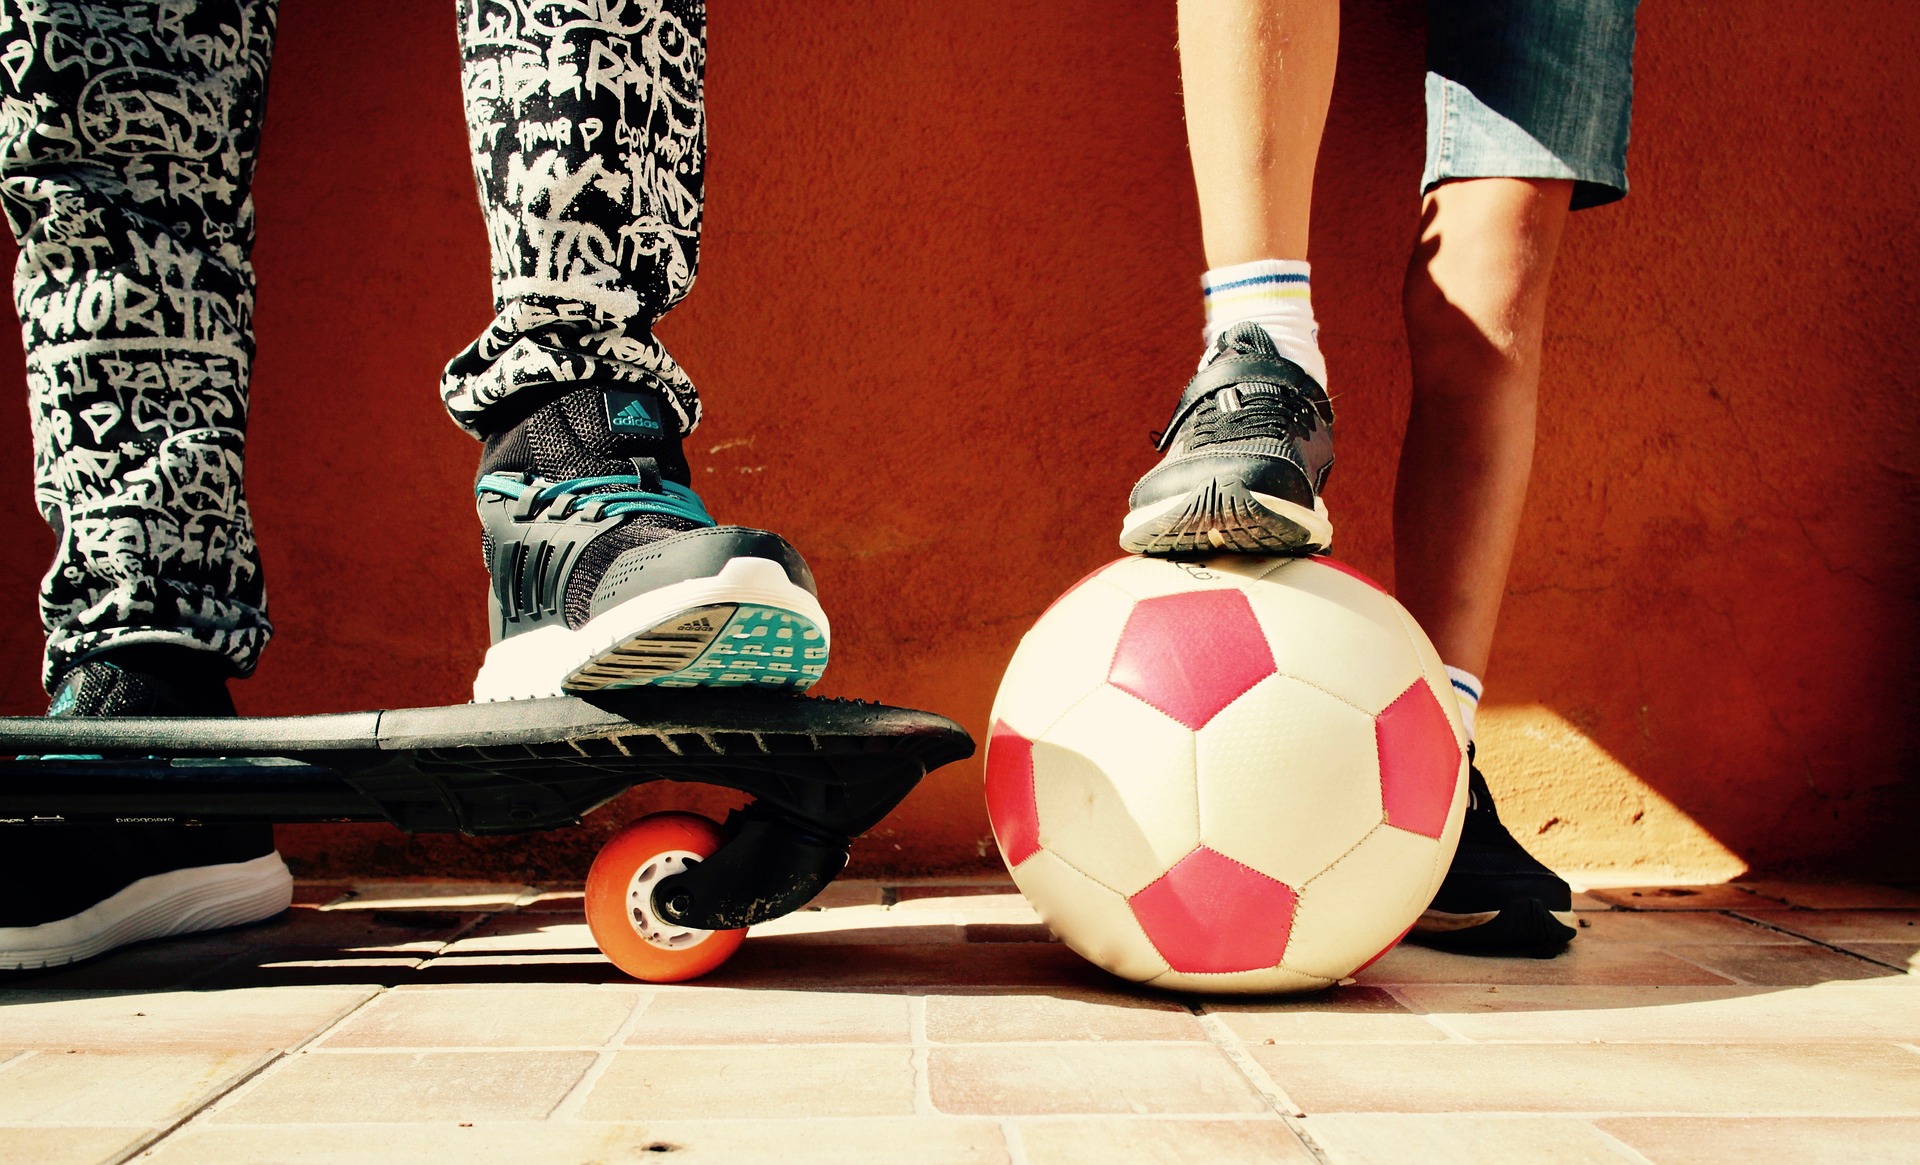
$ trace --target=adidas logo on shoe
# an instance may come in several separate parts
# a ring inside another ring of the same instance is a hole
[[[645,394],[619,390],[606,390],[603,395],[607,416],[608,428],[615,433],[652,437],[660,436],[664,430],[654,404]]]

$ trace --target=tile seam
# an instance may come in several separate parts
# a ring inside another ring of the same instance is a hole
[[[648,992],[636,1000],[629,1014],[604,1043],[596,1049],[597,1055],[565,1094],[548,1112],[541,1122],[581,1123],[580,1112],[620,1051],[625,1048],[627,1040],[635,1030],[657,996]]]
[[[175,1121],[156,1127],[153,1136],[138,1139],[125,1149],[107,1160],[103,1165],[119,1165],[158,1146],[189,1126],[200,1122],[217,1107],[255,1083],[274,1067],[326,1035],[386,993],[388,987],[381,985],[355,1004],[346,1008],[330,1022],[308,1034],[306,1038],[278,1051],[263,1054],[254,1066]]]
[[[1328,1155],[1301,1123],[1308,1114],[1272,1077],[1225,1025],[1218,1015],[1207,1010],[1202,1002],[1195,1000],[1189,1006],[1214,1045],[1232,1064],[1234,1068],[1281,1120],[1314,1161],[1324,1163],[1331,1161]]]

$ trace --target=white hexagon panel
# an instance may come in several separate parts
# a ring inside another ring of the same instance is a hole
[[[1196,734],[1196,775],[1202,841],[1223,854],[1290,885],[1303,885],[1358,842],[1384,818],[1377,754],[1375,718],[1315,687],[1283,674],[1265,678]]]

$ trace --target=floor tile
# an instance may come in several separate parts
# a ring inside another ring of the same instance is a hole
[[[143,1052],[115,1051],[69,1052],[42,1051],[13,1061],[0,1070],[0,1124],[76,1125],[118,1123],[154,1125],[176,1120],[222,1093],[271,1058],[272,1053],[252,1050],[223,1052],[201,1051]]]
[[[1043,1046],[1001,1046],[983,1045],[936,1047],[930,1053],[931,1096],[940,1112],[973,1115],[1144,1113],[1226,1114],[1264,1112],[1266,1104],[1222,1052],[1213,1047],[1172,1044],[1083,1044]]]
[[[1360,973],[1358,981],[1371,985],[1439,983],[1670,985],[1727,983],[1727,979],[1647,945],[1602,942],[1586,943],[1577,938],[1565,952],[1551,959],[1481,958],[1438,951],[1411,943],[1402,943],[1377,963]]]
[[[443,911],[467,911],[511,908],[518,899],[536,892],[533,886],[515,883],[475,882],[426,882],[407,880],[353,882],[345,894],[328,905],[327,910],[372,910],[395,909]]]
[[[1637,910],[1725,910],[1776,904],[1777,900],[1753,894],[1730,883],[1685,887],[1643,887],[1597,888],[1587,891],[1589,896],[1604,902]]]
[[[611,1039],[646,997],[642,989],[612,986],[586,987],[518,986],[500,989],[443,987],[390,991],[357,1011],[316,1046],[330,1048],[598,1047]]]
[[[1857,942],[1908,943],[1920,949],[1920,910],[1811,911],[1807,910],[1743,910],[1741,914],[1760,923],[1815,940],[1841,945]]]
[[[957,943],[967,941],[960,916],[953,912],[919,911],[903,915],[876,904],[816,911],[802,910],[754,927],[749,936],[756,941],[777,938],[787,942],[885,944]]]
[[[604,1165],[655,1160],[680,1165],[851,1165],[862,1162],[885,1162],[889,1165],[1007,1165],[1009,1156],[997,1121],[905,1117],[880,1119],[693,1121],[652,1121],[642,1124],[578,1123],[478,1123],[474,1125],[298,1126],[287,1128],[199,1126],[170,1137],[152,1155],[138,1158],[140,1165],[389,1165],[395,1162],[458,1162],[462,1165]]]
[[[582,915],[584,911],[584,891],[578,886],[568,887],[540,887],[533,894],[523,896],[517,903],[515,910],[521,913],[549,913],[556,912]]]
[[[1807,986],[1830,981],[1881,978],[1896,974],[1883,966],[1808,943],[1795,945],[1667,945],[1663,950],[1744,983],[1768,986]]]
[[[1598,942],[1648,943],[1663,945],[1677,943],[1758,944],[1793,944],[1794,936],[1725,913],[1668,911],[1656,912],[1613,911],[1582,912],[1578,915],[1579,929],[1575,943]]]
[[[628,1037],[628,1045],[684,1045],[792,1043],[907,1043],[910,1038],[908,996],[885,994],[733,990],[704,988],[662,992],[653,998]]]
[[[1781,900],[1792,906],[1816,910],[1872,908],[1920,910],[1920,890],[1862,883],[1815,883],[1780,881],[1744,881],[1735,884],[1749,892]]]
[[[932,995],[926,999],[926,1038],[936,1043],[1048,1042],[1059,1041],[1206,1041],[1206,1030],[1184,1005],[1159,995],[1062,991],[1054,993],[971,995]]]
[[[592,1052],[504,1051],[483,1052],[305,1052],[285,1058],[213,1111],[212,1121],[233,1124],[526,1120],[545,1118],[597,1059]]]
[[[1920,1041],[1920,993],[1893,994],[1860,984],[1835,983],[1807,988],[1776,990],[1754,987],[1665,987],[1661,988],[1500,986],[1496,991],[1483,987],[1409,986],[1400,991],[1410,1006],[1474,1041],[1633,1042],[1755,1042]]]
[[[1413,1161],[1425,1165],[1535,1165],[1546,1161],[1558,1165],[1623,1165],[1632,1160],[1584,1121],[1570,1118],[1330,1114],[1305,1118],[1302,1126],[1334,1165],[1400,1165]]]
[[[1027,1165],[1113,1165],[1116,1161],[1134,1165],[1313,1165],[1314,1156],[1282,1120],[1145,1120],[1129,1118],[1080,1119],[1020,1122],[1016,1127]]]
[[[860,879],[842,879],[831,883],[802,909],[810,911],[859,906],[879,906],[885,899],[885,888],[880,882]]]
[[[1619,1118],[1598,1120],[1597,1126],[1645,1156],[1654,1165],[1723,1165],[1727,1162],[1792,1162],[1796,1165],[1910,1165],[1920,1157],[1920,1120],[1859,1118],[1760,1118]]]
[[[157,1130],[121,1127],[53,1127],[25,1128],[0,1128],[0,1165],[97,1165],[117,1158],[143,1140],[154,1135]]]
[[[583,915],[555,910],[507,913],[490,917],[445,946],[439,953],[446,955],[458,955],[560,951],[599,951]]]
[[[967,896],[992,895],[1020,899],[1019,889],[1006,877],[982,877],[967,879],[935,880],[895,883],[889,889],[892,901],[900,904],[918,900]]]
[[[1851,942],[1837,944],[1851,952],[1873,960],[1891,968],[1902,969],[1910,975],[1920,972],[1920,943],[1910,941],[1901,943]]]
[[[407,985],[495,985],[500,986],[556,984],[595,985],[633,985],[636,981],[616,967],[596,949],[589,951],[572,950],[465,954],[436,957],[403,980]]]
[[[717,986],[751,986],[848,990],[869,987],[1020,987],[1084,986],[1102,990],[1118,982],[1060,944],[957,943],[953,944],[813,944],[774,937],[756,940],[750,937],[735,957],[702,981]]]
[[[293,1047],[314,1036],[372,996],[371,989],[274,989],[226,991],[63,995],[21,990],[0,992],[0,1039],[10,1044],[56,1050],[154,1052],[196,1050],[272,1050]]]
[[[914,1073],[910,1049],[833,1046],[740,1047],[691,1049],[637,1049],[619,1052],[593,1087],[579,1116],[586,1120],[631,1121],[911,1115],[914,1111]]]
[[[1449,1112],[1453,1111],[1770,1113],[1920,1115],[1920,1056],[1890,1044],[1832,1044],[1792,1045],[1591,1044],[1587,1045],[1251,1045],[1249,1050],[1282,1089],[1308,1112]]]
[[[1434,1042],[1448,1038],[1445,1032],[1418,1015],[1411,1012],[1381,988],[1353,985],[1301,998],[1242,1003],[1219,999],[1205,1000],[1204,1010],[1218,1019],[1236,1038],[1255,1043],[1334,1042]]]

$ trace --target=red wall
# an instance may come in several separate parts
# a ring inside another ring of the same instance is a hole
[[[1761,6],[1649,4],[1642,15],[1630,199],[1574,218],[1550,312],[1539,467],[1491,676],[1491,703],[1549,708],[1752,867],[1874,870],[1912,860],[1914,740],[1916,109],[1910,82],[1920,10],[1895,0],[1839,6],[1799,1]],[[784,531],[810,558],[836,626],[835,662],[822,690],[940,709],[982,734],[996,678],[1025,626],[1076,576],[1112,555],[1125,495],[1197,353],[1201,252],[1183,141],[1170,5],[1081,0],[999,5],[727,2],[711,13],[709,227],[697,289],[661,331],[705,392],[711,418],[691,442],[699,487],[716,515]],[[278,638],[238,701],[254,714],[461,701],[485,646],[483,582],[469,488],[477,448],[438,411],[437,370],[488,319],[485,244],[465,155],[450,4],[288,3],[258,181],[259,342],[250,474]],[[1378,577],[1391,577],[1388,500],[1408,378],[1396,293],[1415,222],[1422,130],[1420,5],[1351,3],[1314,221],[1317,302],[1341,411],[1340,465],[1330,492],[1345,558]],[[577,873],[619,811],[583,829],[524,840],[405,839],[381,827],[286,828],[282,844],[311,871]],[[35,583],[51,542],[31,507],[25,409],[0,412],[0,710],[37,713]],[[993,861],[974,763],[942,772],[858,851],[868,868],[958,868]],[[0,392],[23,393],[16,338],[0,337]],[[1529,758],[1518,735],[1494,775],[1521,783]]]

